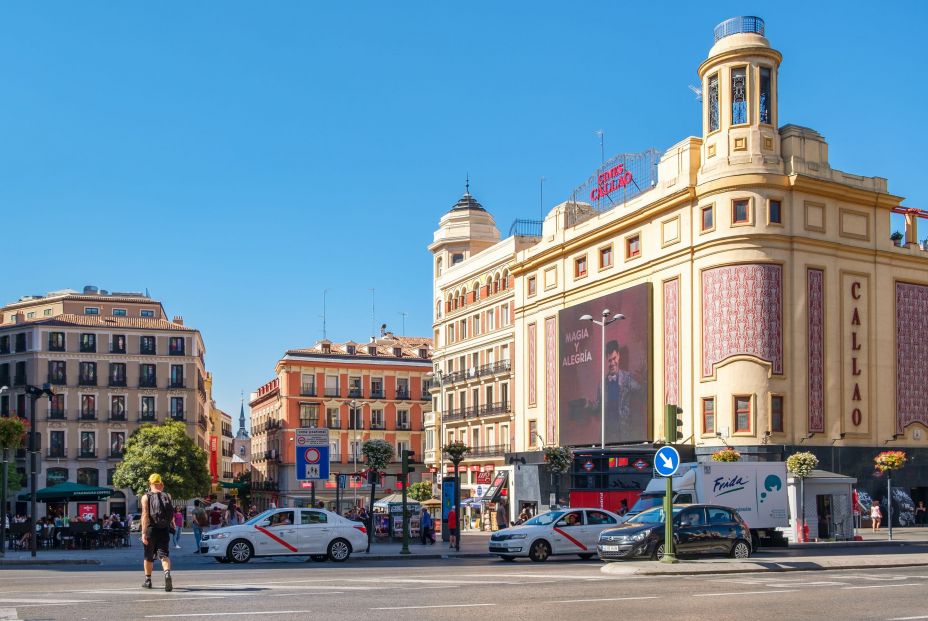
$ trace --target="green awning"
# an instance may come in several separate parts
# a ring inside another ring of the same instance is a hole
[[[112,495],[114,490],[109,488],[92,486],[71,482],[65,482],[49,487],[43,488],[37,491],[37,501],[43,502],[97,501],[106,499]],[[18,495],[19,500],[29,500],[31,496],[29,492],[25,492]]]
[[[239,489],[239,490],[248,488],[250,485],[249,483],[241,482],[219,482],[219,486],[222,488],[231,489]]]

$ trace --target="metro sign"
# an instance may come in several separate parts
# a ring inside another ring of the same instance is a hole
[[[642,471],[648,468],[649,464],[645,461],[639,458],[632,463],[632,465],[636,470]]]

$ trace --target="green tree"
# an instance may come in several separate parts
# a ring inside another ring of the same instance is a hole
[[[123,460],[117,467],[113,477],[114,487],[129,487],[139,496],[149,489],[148,478],[152,473],[159,473],[165,482],[165,490],[176,499],[189,499],[209,493],[211,483],[207,463],[207,453],[187,435],[185,425],[176,421],[169,421],[157,426],[149,424],[142,425],[128,438]]]
[[[373,512],[373,507],[375,500],[377,482],[380,476],[380,473],[384,472],[394,456],[394,450],[391,444],[383,440],[369,440],[364,442],[361,448],[361,453],[370,472],[370,478],[371,490],[369,512]],[[368,550],[373,540],[373,522],[367,523],[368,535]]]
[[[428,481],[420,481],[410,485],[408,489],[408,494],[411,499],[421,502],[431,499],[433,496],[432,483]]]
[[[547,466],[555,485],[555,494],[556,504],[560,506],[560,484],[564,474],[570,471],[572,459],[572,453],[570,449],[566,447],[551,446],[544,448],[544,455]]]
[[[28,427],[24,420],[16,416],[0,418],[0,451],[7,451],[12,452],[25,446],[26,434]],[[19,491],[22,487],[23,481],[18,471],[11,464],[7,464],[7,487],[6,491],[11,492]],[[7,494],[3,494],[4,498]]]

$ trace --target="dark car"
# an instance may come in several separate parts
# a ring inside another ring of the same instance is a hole
[[[694,504],[690,505],[673,505],[673,518],[674,553],[681,556],[692,556],[708,554],[724,554],[736,558],[748,558],[752,552],[750,530],[739,514],[732,508],[713,505]],[[618,527],[605,530],[598,536],[597,551],[600,559],[606,562],[641,557],[659,560],[664,554],[665,519],[663,507],[654,507],[635,516]]]

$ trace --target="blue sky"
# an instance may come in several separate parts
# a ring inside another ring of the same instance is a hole
[[[664,147],[700,131],[699,106],[688,89],[712,42],[712,26],[730,16],[753,13],[766,19],[768,39],[785,55],[780,74],[780,120],[820,130],[829,142],[832,167],[855,173],[889,177],[891,192],[905,196],[909,206],[927,208],[922,144],[926,136],[923,31],[928,12],[923,3],[864,3],[714,2],[710,3],[524,2],[331,2],[5,2],[0,9],[0,200],[6,270],[0,282],[0,301],[88,283],[112,290],[145,290],[203,332],[218,405],[237,416],[239,398],[272,377],[274,363],[286,348],[310,345],[322,336],[322,290],[328,290],[328,338],[364,340],[371,333],[371,288],[375,288],[375,325],[385,324],[409,335],[430,335],[430,242],[439,218],[459,198],[468,172],[473,194],[493,213],[504,236],[515,218],[540,215],[539,178],[545,176],[544,210],[567,197],[599,164],[598,129],[605,131],[606,154]]]

